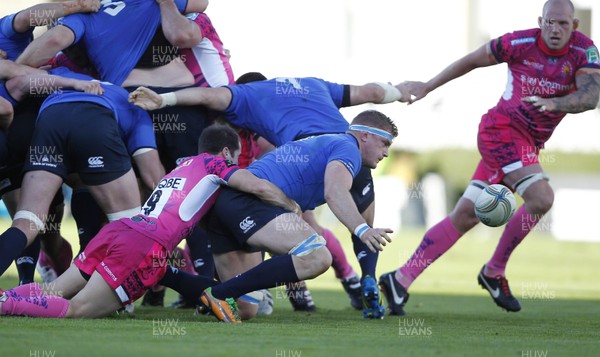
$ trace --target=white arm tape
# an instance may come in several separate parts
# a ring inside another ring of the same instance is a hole
[[[400,100],[402,95],[400,91],[394,86],[390,84],[381,82],[376,82],[374,83],[378,85],[385,90],[385,95],[383,101],[379,104],[384,104],[394,102]]]
[[[163,108],[169,106],[175,106],[177,103],[177,98],[175,93],[174,92],[171,92],[167,93],[160,94],[161,98],[162,96],[162,102],[160,108]]]
[[[141,149],[137,149],[133,154],[132,157],[134,157],[156,149],[152,148],[139,148]]]
[[[33,223],[38,231],[43,232],[45,227],[44,228],[44,223],[37,216],[37,215],[30,211],[24,210],[20,210],[14,215],[13,220],[21,219],[25,219],[28,220]]]

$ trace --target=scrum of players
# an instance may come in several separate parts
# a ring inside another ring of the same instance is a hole
[[[32,285],[36,264],[46,282],[54,281],[52,291],[40,291],[41,297],[54,301],[53,292],[60,290],[68,308],[59,308],[68,317],[97,317],[131,304],[145,292],[144,305],[164,305],[164,285],[178,287],[181,295],[176,307],[202,306],[222,320],[219,310],[238,310],[236,302],[226,304],[232,297],[239,302],[239,315],[245,318],[272,311],[268,287],[284,286],[296,311],[314,311],[315,305],[303,280],[319,275],[332,265],[349,295],[352,306],[369,318],[383,318],[384,310],[375,279],[376,254],[389,241],[389,229],[372,228],[374,193],[362,198],[362,190],[373,182],[369,172],[386,156],[397,130],[390,119],[378,112],[365,113],[353,130],[339,112],[341,106],[406,100],[398,88],[386,83],[370,83],[363,86],[341,85],[315,79],[267,79],[253,72],[239,78],[236,84],[226,51],[206,13],[207,1],[156,1],[101,2],[89,0],[36,5],[2,19],[2,60],[3,176],[3,197],[14,223],[2,236],[2,274],[15,260],[21,286]],[[269,210],[277,207],[278,220],[291,223],[278,230],[259,220],[242,218],[245,236],[239,244],[218,243],[216,210],[209,210],[214,203],[221,184],[260,198]],[[293,140],[315,146],[309,138],[319,135],[335,148],[323,155],[307,154],[304,164],[288,154],[288,166],[313,166],[322,161],[322,170],[315,172],[315,186],[301,186],[308,173],[298,173],[288,189],[269,184],[265,193],[264,182],[281,180],[273,169],[253,174],[248,166],[270,151],[275,161],[285,159],[283,145]],[[109,256],[91,258],[107,247],[93,245],[107,228],[127,219],[163,248],[157,251],[144,250],[138,259],[112,251],[115,267],[107,268]],[[361,280],[349,264],[335,235],[318,225],[310,211],[326,201],[353,234],[358,253],[370,256]],[[164,173],[185,172],[180,167],[196,167],[200,134],[210,127],[214,142],[234,130],[241,142],[210,149],[213,160],[202,163],[205,178],[195,182],[189,175],[171,180]],[[274,276],[270,281],[245,279],[261,289],[238,289],[219,296],[217,282],[225,282],[264,263],[281,261],[289,276]],[[59,231],[64,205],[62,183],[72,187],[71,210],[77,224],[81,247],[73,265],[71,247]],[[254,109],[258,99],[252,90],[276,94],[275,87],[288,91],[285,96],[273,95],[274,113]],[[141,265],[149,259],[157,267],[152,283],[139,278],[148,274]],[[336,190],[352,183],[355,176],[362,178],[356,195]],[[189,92],[201,102],[185,102],[186,89],[212,89],[215,93]],[[220,177],[220,165],[236,167],[234,175]],[[48,25],[49,30],[33,40],[32,28]],[[315,106],[301,105],[303,94],[316,97]],[[154,95],[162,102],[151,110],[144,101]],[[153,235],[140,222],[167,229]],[[101,27],[114,29],[106,36],[99,37],[93,32]],[[17,288],[4,293],[6,310]],[[144,21],[129,21],[133,13],[146,13]],[[193,219],[181,216],[182,206],[192,210]],[[108,290],[108,306],[99,298],[102,290]],[[274,242],[253,241],[268,233]],[[323,115],[316,119],[311,112],[322,106]],[[297,113],[292,116],[280,114],[295,106]],[[230,88],[250,88],[232,95]],[[187,242],[184,250],[176,247],[184,238]],[[239,103],[239,108],[229,108],[229,103]],[[92,301],[98,302],[93,309],[87,310]],[[89,267],[75,268],[79,261]],[[331,184],[342,179],[345,185]],[[181,211],[167,209],[171,204]],[[292,218],[281,214],[291,211]]]

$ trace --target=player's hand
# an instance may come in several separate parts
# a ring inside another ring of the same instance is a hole
[[[300,217],[302,217],[302,213],[303,213],[301,208],[297,202],[293,200],[292,201],[294,205],[294,208],[291,210],[289,211],[299,216]]]
[[[406,89],[410,96],[409,105],[425,97],[429,92],[429,90],[426,83],[415,81],[407,81],[402,83]]]
[[[77,0],[77,4],[80,10],[80,12],[85,13],[93,13],[98,12],[101,6],[101,1],[99,0]]]
[[[87,81],[79,80],[75,83],[74,88],[75,90],[87,93],[98,95],[102,95],[104,92],[104,90],[101,85],[100,82],[96,81]]]
[[[383,250],[383,246],[387,246],[387,243],[391,243],[392,239],[388,235],[388,233],[393,233],[393,230],[386,228],[369,228],[362,236],[360,239],[373,253]]]
[[[412,103],[413,99],[411,94],[408,89],[406,83],[408,82],[404,82],[399,84],[395,85],[395,89],[396,88],[400,91],[401,95],[401,98],[397,101],[404,103]]]
[[[542,98],[538,96],[529,96],[522,98],[523,103],[524,102],[530,103],[535,107],[541,112],[551,112],[556,111],[556,106],[551,98]]]
[[[129,95],[129,101],[135,105],[143,109],[148,111],[155,110],[160,108],[162,104],[162,98],[160,95],[149,89],[144,87],[139,87]]]
[[[0,49],[0,59],[7,59],[8,55],[7,54],[5,51]]]

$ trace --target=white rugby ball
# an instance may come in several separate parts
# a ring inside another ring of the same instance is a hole
[[[486,187],[477,198],[475,202],[475,214],[483,224],[492,227],[497,227],[505,224],[512,216],[516,209],[516,200],[510,189],[503,185],[499,184],[493,184]]]

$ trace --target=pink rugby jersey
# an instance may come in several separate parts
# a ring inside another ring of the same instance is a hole
[[[229,61],[228,57],[225,53],[222,42],[219,37],[208,16],[203,13],[194,13],[187,16],[187,18],[195,22],[199,27],[202,33],[203,38],[199,44],[192,48],[186,49],[180,49],[181,56],[187,68],[194,75],[195,86],[200,87],[218,87],[235,84],[233,73]]]
[[[226,184],[230,176],[238,169],[236,165],[220,156],[205,153],[192,157],[183,162],[161,180],[141,209],[141,213],[129,219],[120,220],[130,227],[144,234],[164,246],[168,251],[172,251],[191,231],[198,222],[208,211],[214,203],[219,193],[221,184]]]
[[[541,39],[541,29],[531,29],[506,34],[490,42],[492,53],[499,62],[506,62],[508,66],[508,81],[504,94],[493,111],[509,116],[514,127],[529,134],[540,147],[549,139],[555,128],[566,114],[559,112],[541,112],[531,104],[522,101],[523,97],[536,96],[547,98],[564,96],[576,90],[575,73],[581,68],[600,68],[597,49],[592,40],[577,31],[573,32],[570,41],[564,49],[556,51],[550,50]],[[484,116],[483,120],[490,120],[490,116]]]

